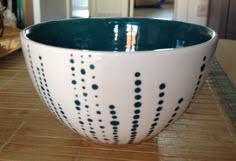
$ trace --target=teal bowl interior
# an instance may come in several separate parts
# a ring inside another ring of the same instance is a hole
[[[213,37],[214,33],[211,29],[202,26],[196,25],[175,21],[160,20],[156,19],[136,18],[88,18],[86,19],[75,19],[56,21],[48,22],[32,26],[24,30],[24,33],[27,38],[39,43],[52,46],[67,48],[100,51],[142,51],[186,47],[203,43],[209,40]]]

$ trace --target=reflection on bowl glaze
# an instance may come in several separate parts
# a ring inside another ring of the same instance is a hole
[[[205,27],[181,22],[152,19],[124,18],[96,18],[94,19],[79,19],[56,21],[39,24],[25,29],[21,34],[22,46],[28,70],[34,85],[40,97],[54,115],[63,123],[74,131],[97,142],[112,144],[128,144],[137,143],[155,136],[162,130],[178,119],[186,109],[201,87],[206,78],[208,68],[214,53],[217,37],[214,31]]]

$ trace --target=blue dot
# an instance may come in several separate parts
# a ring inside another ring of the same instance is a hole
[[[161,105],[165,102],[162,100],[161,100],[157,103],[160,105]]]
[[[112,116],[112,119],[117,119],[117,116]]]
[[[43,91],[45,90],[42,85],[41,88]]]
[[[170,123],[174,120],[172,119],[167,122]]]
[[[110,124],[114,126],[118,126],[120,124],[119,121],[111,121]]]
[[[157,110],[158,112],[162,110],[162,107],[158,107]]]
[[[114,111],[110,111],[110,114],[115,115],[117,113]]]
[[[158,113],[155,115],[156,117],[160,116],[160,113]]]
[[[202,77],[202,73],[199,77],[200,80]]]
[[[93,120],[92,119],[88,119],[87,118],[88,122],[93,122]]]
[[[200,71],[201,70],[202,73],[204,70],[206,65],[204,63],[201,67]]]
[[[133,119],[134,118],[135,119],[139,119],[141,117],[138,115],[134,115]]]
[[[114,109],[116,107],[114,105],[110,105],[109,107],[110,109]]]
[[[136,95],[135,98],[136,100],[140,100],[141,99],[141,95]]]
[[[140,110],[135,110],[134,112],[135,114],[139,114],[140,112]]]
[[[140,75],[140,72],[136,72],[135,75],[135,77],[140,77],[141,73]]]
[[[175,111],[177,111],[181,108],[179,106],[175,108]]]
[[[184,99],[182,98],[180,98],[178,102],[179,104],[183,102]]]
[[[80,105],[80,101],[79,100],[75,100],[75,104],[79,106]]]
[[[155,118],[154,121],[158,121],[159,119],[160,118]]]
[[[93,69],[91,70],[95,69],[95,66],[94,65],[90,65],[90,69]]]
[[[157,125],[157,123],[153,123],[151,126],[153,127]]]
[[[198,81],[197,84],[198,85],[202,82]]]
[[[140,93],[141,92],[141,88],[135,88],[135,93]]]
[[[82,75],[85,75],[86,73],[85,69],[81,69],[81,71],[80,71]]]
[[[141,102],[137,102],[133,105],[136,107],[141,107],[142,103]]]
[[[138,133],[135,131],[130,133],[133,135]]]
[[[163,92],[162,91],[159,95],[159,97],[164,97],[165,93]]]
[[[142,84],[141,80],[136,80],[135,82],[135,86],[136,85],[138,86]]]
[[[94,84],[92,85],[92,89],[97,90],[98,89],[98,85]]]
[[[135,124],[138,124],[138,120],[135,120],[131,123]]]
[[[76,85],[75,84],[77,83],[76,80],[72,80],[72,84]]]
[[[166,88],[166,87],[165,83],[161,83],[163,84],[160,84],[159,88],[162,90]]]
[[[71,61],[69,62],[74,63],[74,60],[72,59],[69,60]]]

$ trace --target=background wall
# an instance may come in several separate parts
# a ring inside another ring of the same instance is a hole
[[[206,25],[207,21],[207,17],[209,0],[175,0],[175,20],[183,21],[202,25]],[[70,12],[71,10],[70,0],[33,0],[34,4],[34,23],[38,23],[42,21],[48,21],[53,19],[55,20],[56,19],[69,18],[71,14]],[[132,0],[129,1],[133,2]]]
[[[40,0],[41,18],[41,22],[50,21],[50,20],[65,19],[67,18],[67,1],[63,0]]]
[[[207,16],[208,10],[209,0],[175,0],[175,9],[176,7],[175,14],[175,20],[183,21],[187,22],[192,23],[203,25],[206,25],[207,23]]]

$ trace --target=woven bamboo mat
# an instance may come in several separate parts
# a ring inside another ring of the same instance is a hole
[[[236,161],[236,132],[224,110],[211,80],[207,80],[200,94],[190,107],[179,120],[170,126],[153,139],[138,145],[118,148],[101,146],[94,144],[74,133],[65,127],[50,114],[46,108],[41,102],[35,92],[29,79],[21,52],[17,52],[0,60],[0,161],[15,161],[159,161],[230,161]]]

